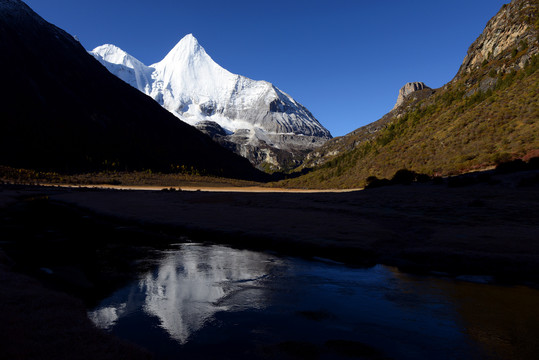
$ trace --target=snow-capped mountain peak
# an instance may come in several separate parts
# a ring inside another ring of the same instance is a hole
[[[179,41],[165,57],[161,62],[170,63],[180,62],[187,59],[191,59],[197,57],[201,57],[208,56],[205,51],[200,45],[197,40],[192,34],[188,34]]]
[[[180,40],[162,60],[154,64],[147,66],[124,51],[113,45],[103,45],[93,50],[91,54],[113,73],[125,81],[153,98],[164,107],[182,120],[192,125],[205,121],[215,122],[229,134],[238,133],[242,143],[238,152],[247,155],[244,147],[248,145],[258,147],[261,143],[270,147],[287,151],[303,151],[317,147],[331,137],[330,133],[316,120],[310,112],[288,95],[266,81],[256,81],[230,72],[218,65],[207,53],[192,34],[188,34]]]
[[[200,105],[217,102],[224,103],[230,97],[234,81],[237,76],[229,72],[217,64],[206,52],[193,35],[189,34],[182,39],[161,61],[150,66],[155,70],[153,77],[157,79],[158,84],[149,94],[155,99],[162,97],[162,105],[169,109],[174,109],[183,120],[194,125],[199,121],[208,119],[204,109],[200,110]],[[229,125],[223,126],[231,131],[235,130]]]
[[[144,92],[150,89],[152,80],[151,75],[154,70],[144,64],[137,59],[116,46],[111,44],[105,44],[94,49],[91,54],[98,60],[111,72],[132,86]]]
[[[118,47],[114,45],[110,44],[105,44],[96,48],[92,51],[94,55],[98,55],[104,60],[111,63],[122,65],[132,68],[138,66],[145,65],[144,64]]]

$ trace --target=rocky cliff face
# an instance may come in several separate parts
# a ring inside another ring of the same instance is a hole
[[[397,101],[393,109],[394,110],[404,103],[405,98],[409,96],[411,94],[417,91],[425,89],[431,89],[422,82],[411,82],[406,84],[400,89],[398,96]]]
[[[384,129],[394,121],[404,115],[419,102],[428,98],[433,95],[436,91],[427,86],[422,82],[408,83],[400,89],[396,105],[391,111],[378,120],[355,130],[350,133],[343,136],[331,139],[324,144],[319,148],[309,153],[304,160],[304,167],[312,167],[323,164],[339,155],[353,150],[359,145],[376,137],[380,131]]]
[[[422,83],[410,83],[401,88],[395,108],[380,119],[343,136],[329,140],[321,147],[308,154],[303,166],[316,168],[314,172],[299,178],[289,186],[303,186],[310,181],[310,186],[321,178],[326,186],[348,183],[358,187],[357,179],[376,174],[386,175],[400,167],[411,168],[415,166],[420,172],[441,174],[479,168],[490,165],[499,154],[517,157],[537,148],[537,83],[539,55],[539,0],[514,0],[505,6],[487,23],[484,31],[470,47],[456,76],[449,83],[438,89],[431,89]]]
[[[539,25],[539,0],[515,0],[508,4],[504,5],[497,14],[487,24],[483,32],[470,47],[466,56],[454,80],[457,80],[468,74],[485,66],[488,62],[497,61],[499,66],[497,70],[506,71],[512,69],[523,68],[526,62],[535,54],[539,52],[539,45],[537,36]],[[511,61],[512,58],[518,58],[518,61]]]
[[[251,163],[259,165],[262,169],[267,170],[282,169],[288,167],[292,167],[302,164],[308,151],[303,148],[301,143],[297,144],[296,143],[297,137],[291,134],[273,135],[273,138],[279,136],[278,141],[288,143],[289,147],[285,150],[276,148],[269,138],[267,134],[257,134],[257,130],[247,129],[240,129],[231,134],[217,123],[213,121],[202,121],[194,125],[197,129],[209,136],[216,142],[225,148],[248,159]],[[263,136],[267,139],[253,142],[253,138]],[[296,149],[289,150],[295,145]]]

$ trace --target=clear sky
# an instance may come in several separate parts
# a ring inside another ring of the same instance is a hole
[[[128,1],[106,0],[24,0],[27,4],[48,21],[77,36],[88,51],[107,42],[116,45],[148,65],[160,61],[185,34],[192,33],[215,61],[229,71],[257,80],[270,81],[308,108],[321,123],[335,136],[343,135],[380,118],[393,107],[399,90],[406,82],[421,81],[434,88],[442,86],[456,74],[469,46],[483,30],[487,22],[508,0],[276,0],[269,1],[249,0],[136,0]]]

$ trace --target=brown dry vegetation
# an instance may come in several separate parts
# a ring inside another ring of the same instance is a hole
[[[484,92],[480,90],[478,84],[470,90],[467,86],[471,79],[482,78],[491,71],[488,66],[466,76],[444,89],[438,89],[433,96],[415,103],[404,115],[392,119],[387,126],[367,140],[361,141],[350,151],[346,151],[317,167],[312,172],[300,177],[279,182],[277,186],[292,187],[342,188],[363,186],[368,176],[389,177],[402,167],[430,175],[452,175],[490,167],[502,161],[523,157],[539,148],[539,61],[535,55],[523,70],[497,75],[495,86]]]
[[[0,183],[26,184],[89,185],[113,185],[136,186],[152,186],[173,187],[192,186],[215,187],[240,187],[259,186],[262,184],[257,182],[244,180],[207,176],[187,173],[166,173],[152,172],[151,170],[127,172],[119,171],[105,171],[89,173],[73,174],[63,174],[55,172],[48,172],[0,166]]]

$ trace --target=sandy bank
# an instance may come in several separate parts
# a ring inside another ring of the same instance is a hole
[[[328,189],[324,190],[310,189],[296,189],[274,188],[255,186],[247,186],[243,187],[239,186],[195,186],[191,185],[185,186],[166,186],[168,187],[152,185],[120,185],[100,184],[94,185],[46,184],[46,183],[42,186],[53,186],[63,188],[105,189],[126,190],[160,191],[165,189],[179,191],[192,191],[215,192],[229,192],[252,193],[341,193],[362,190],[360,189]]]

